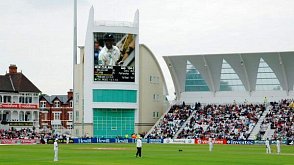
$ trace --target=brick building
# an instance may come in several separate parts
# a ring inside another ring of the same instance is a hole
[[[73,91],[71,90],[67,92],[67,95],[50,95],[52,96],[45,95],[41,95],[39,99],[40,111],[40,126],[41,130],[46,132],[54,130],[55,132],[64,133],[70,133],[72,132],[73,124]]]
[[[8,129],[12,127],[17,129],[28,128],[39,128],[39,94],[42,92],[21,72],[17,72],[17,66],[11,64],[9,67],[9,72],[4,75],[0,75],[0,122],[1,120],[0,128],[4,129]]]

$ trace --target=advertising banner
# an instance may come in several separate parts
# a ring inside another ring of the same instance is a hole
[[[126,139],[127,138],[118,138],[120,139],[115,139],[115,143],[134,143],[135,140],[130,138]]]
[[[265,140],[256,140],[255,139],[254,144],[258,144],[265,145]],[[269,140],[270,144],[276,144],[276,140],[270,140],[270,142]],[[287,144],[287,140],[283,140],[282,139],[281,144]]]
[[[208,139],[195,139],[195,144],[208,144]],[[217,144],[227,144],[227,140],[225,139],[217,139],[212,141],[214,142],[212,143]]]
[[[254,144],[254,140],[229,140],[228,139],[227,144],[239,144],[246,145],[250,145]]]
[[[147,139],[147,143],[163,143],[163,139]]]
[[[9,126],[33,126],[33,122],[8,122]]]
[[[2,144],[35,144],[39,143],[39,140],[35,139],[1,139],[0,142]]]
[[[0,108],[11,109],[38,109],[39,105],[37,104],[25,104],[9,103],[2,103],[4,104],[0,104]]]
[[[56,139],[47,139],[47,144],[53,144],[55,140]],[[57,142],[60,143],[66,143],[66,139],[58,139]],[[69,143],[75,143],[74,139],[70,138],[69,141]]]
[[[194,139],[163,139],[163,143],[176,144],[194,144]]]

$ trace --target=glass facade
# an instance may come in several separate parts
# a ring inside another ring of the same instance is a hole
[[[209,91],[209,89],[205,81],[202,77],[198,70],[192,65],[190,61],[187,61],[186,68],[186,75],[185,86],[185,90],[186,92],[193,91]]]
[[[258,68],[256,82],[256,86],[255,90],[258,91],[281,90],[283,90],[280,83],[272,69],[269,66],[264,60],[265,59],[260,58],[260,60]],[[223,60],[221,69],[220,82],[220,86],[219,91],[244,91],[246,90],[244,85],[240,79],[238,75],[228,62],[224,59]],[[186,67],[185,88],[185,92],[191,92],[210,91],[210,90],[207,84],[200,73],[199,72],[191,62],[187,60]]]
[[[226,60],[223,59],[222,67],[221,71],[220,86],[220,91],[245,91],[245,88],[242,82],[239,77],[230,65],[231,64],[228,64]]]
[[[256,84],[256,90],[282,90],[280,83],[275,74],[265,61],[264,61],[261,57],[258,69]]]

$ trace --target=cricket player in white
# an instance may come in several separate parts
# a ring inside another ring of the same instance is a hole
[[[213,149],[213,141],[211,137],[208,139],[209,147],[209,148],[210,153]]]
[[[278,138],[277,140],[276,143],[277,150],[277,154],[280,154],[280,149],[281,151],[280,146],[281,142]]]
[[[137,139],[136,146],[137,148],[136,157],[139,157],[137,156],[141,157],[142,148],[142,144],[141,137],[140,137],[138,138]]]
[[[54,161],[58,161],[58,146],[57,139],[55,139],[54,146]]]
[[[271,152],[270,143],[268,139],[267,138],[265,142],[266,148],[266,152],[267,154],[271,154]]]

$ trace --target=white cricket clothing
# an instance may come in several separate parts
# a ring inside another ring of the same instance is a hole
[[[280,140],[278,140],[276,141],[277,153],[280,154],[280,149],[281,151],[280,147],[280,143],[281,144]]]
[[[270,145],[269,140],[267,140],[265,141],[266,149],[266,153],[271,154],[271,149]]]
[[[67,135],[66,139],[66,143],[69,144],[69,137]]]
[[[54,143],[54,161],[58,161],[58,144],[56,140]]]
[[[213,149],[213,143],[212,138],[209,138],[208,140],[209,148],[210,153]]]
[[[99,55],[99,60],[100,60],[102,65],[106,65],[115,66],[117,61],[119,60],[120,56],[120,51],[117,46],[113,46],[111,47],[113,48],[109,49],[105,46],[104,46],[101,51]]]
[[[136,147],[142,147],[142,143],[141,139],[137,139]]]

